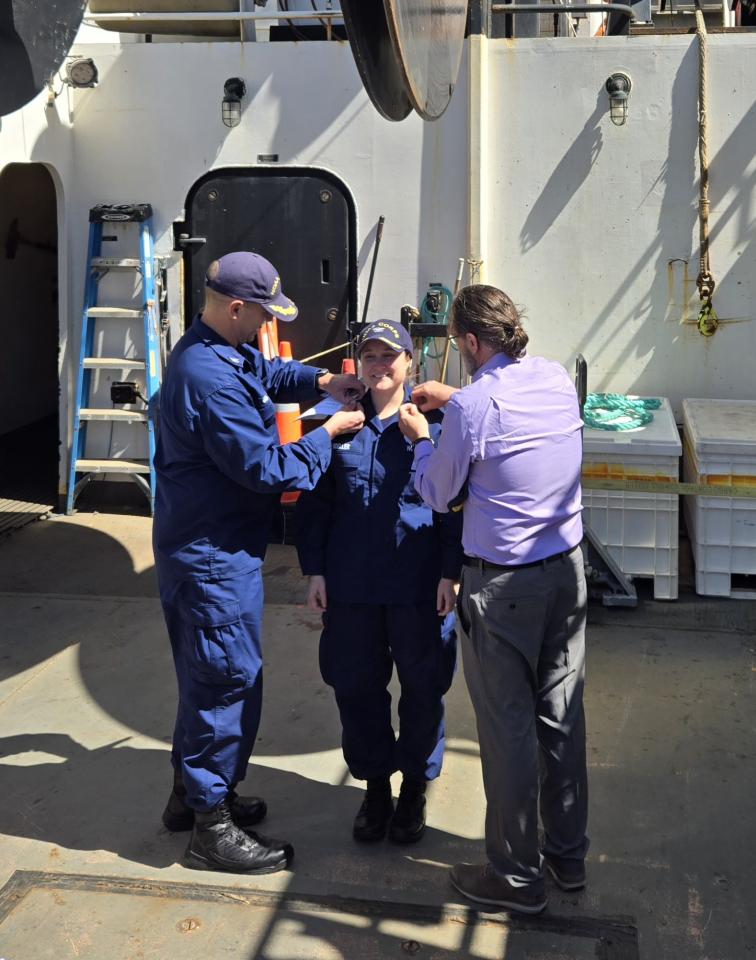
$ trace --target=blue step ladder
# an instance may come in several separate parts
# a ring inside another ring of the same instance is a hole
[[[161,346],[160,319],[152,227],[152,209],[150,204],[102,204],[90,209],[84,304],[82,314],[81,341],[74,409],[73,435],[66,501],[66,514],[71,515],[77,498],[83,489],[94,479],[119,479],[125,476],[134,481],[146,495],[153,512],[155,493],[155,425],[161,376]],[[136,295],[142,300],[140,308],[98,305],[100,280],[111,271],[133,271],[140,279]],[[106,357],[96,352],[96,343],[104,339],[95,333],[105,323],[131,327],[138,351],[134,357]],[[114,424],[132,424],[146,430],[148,459],[128,459],[112,456],[112,431]],[[111,384],[111,407],[97,408],[90,406],[93,372],[112,370],[136,374],[139,380],[117,381]],[[87,457],[87,425],[91,420],[111,423],[111,440],[107,458]],[[139,236],[139,256],[126,258],[102,256],[103,241],[122,241],[127,238],[127,224],[136,224]],[[117,235],[103,235],[106,227]]]

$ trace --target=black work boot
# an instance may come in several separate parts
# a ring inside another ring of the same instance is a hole
[[[425,830],[426,821],[425,817],[426,801],[426,782],[404,778],[401,787],[395,813],[390,826],[389,835],[390,840],[399,843],[412,843],[418,841],[422,836]]]
[[[196,812],[193,832],[182,862],[184,866],[194,869],[250,874],[267,874],[286,869],[292,860],[294,853],[292,846],[286,842],[265,838],[252,833],[248,834],[233,823],[228,803],[224,801],[209,812]]]
[[[170,832],[178,832],[191,830],[194,824],[194,810],[186,803],[186,789],[179,775],[174,774],[174,783],[172,792],[162,815],[163,824]],[[256,797],[240,797],[232,786],[228,793],[226,799],[230,807],[232,819],[237,826],[244,828],[251,827],[262,821],[268,811],[265,801]]]
[[[385,836],[388,825],[394,812],[390,781],[388,777],[368,779],[366,793],[353,825],[353,835],[356,840],[369,842],[381,840]]]

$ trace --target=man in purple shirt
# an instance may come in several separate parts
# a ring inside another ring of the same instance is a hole
[[[461,290],[452,306],[452,332],[472,382],[461,391],[433,381],[418,387],[400,413],[400,428],[414,446],[415,487],[426,503],[440,513],[463,500],[463,544],[466,556],[457,606],[466,679],[476,715],[487,804],[485,865],[457,864],[450,873],[453,886],[475,902],[533,914],[545,909],[544,865],[562,889],[579,890],[585,883],[587,788],[583,702],[586,600],[582,553],[581,493],[582,425],[574,387],[562,365],[525,353],[528,338],[515,305],[504,292],[488,285],[472,285]],[[435,450],[423,411],[445,405],[442,438]],[[538,834],[539,805],[543,834],[542,846]]]

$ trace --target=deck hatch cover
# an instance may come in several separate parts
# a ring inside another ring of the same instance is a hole
[[[155,956],[180,956],[185,960],[217,955],[225,940],[240,957],[261,958],[283,955],[317,957],[358,957],[370,960],[416,956],[421,960],[460,960],[496,956],[512,960],[522,960],[530,956],[568,956],[573,959],[638,960],[638,937],[634,922],[627,918],[601,918],[544,914],[533,919],[481,913],[459,906],[421,905],[354,898],[262,891],[250,886],[220,886],[20,870],[15,872],[0,892],[0,934],[4,955],[15,960],[41,960],[75,953],[81,959],[131,955],[129,951],[149,950]]]

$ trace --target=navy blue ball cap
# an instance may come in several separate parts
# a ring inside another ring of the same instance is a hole
[[[360,332],[355,345],[356,355],[360,353],[368,341],[377,340],[389,346],[397,352],[407,351],[411,355],[413,351],[413,343],[408,331],[401,323],[388,320],[378,320],[369,324]]]
[[[298,313],[298,307],[282,293],[280,278],[275,268],[267,259],[256,253],[242,251],[230,253],[218,259],[219,269],[215,278],[206,280],[206,284],[210,289],[229,297],[251,303],[259,303],[276,318],[285,321],[293,321]]]

